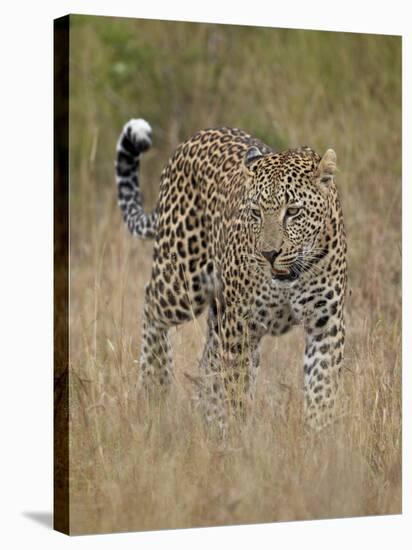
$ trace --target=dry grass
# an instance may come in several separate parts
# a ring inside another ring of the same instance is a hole
[[[72,157],[70,281],[70,315],[71,529],[73,533],[103,532],[401,513],[401,261],[400,104],[399,41],[389,38],[328,35],[337,66],[325,54],[324,34],[294,32],[293,40],[272,30],[276,54],[289,62],[272,65],[269,58],[254,68],[258,97],[250,104],[243,64],[228,68],[223,62],[214,90],[226,98],[212,110],[203,108],[206,99],[199,91],[186,98],[187,116],[166,112],[163,126],[158,125],[160,145],[147,154],[142,166],[147,202],[153,204],[158,176],[174,142],[200,127],[223,123],[246,127],[243,120],[225,114],[225,106],[232,103],[226,87],[232,73],[240,75],[233,108],[249,115],[251,121],[268,119],[268,134],[280,127],[290,144],[307,143],[320,150],[332,145],[338,152],[341,171],[339,179],[349,241],[350,295],[347,306],[347,342],[342,397],[342,416],[330,429],[317,435],[305,430],[301,417],[303,344],[300,329],[279,339],[269,338],[263,342],[262,363],[254,412],[242,428],[234,429],[224,444],[209,438],[191,401],[193,390],[183,372],[195,374],[205,335],[204,319],[172,330],[175,365],[175,388],[164,408],[149,415],[136,390],[143,289],[151,267],[151,244],[132,239],[122,223],[115,199],[113,156],[115,139],[125,117],[145,115],[144,103],[125,94],[122,107],[128,114],[111,113],[93,79],[96,62],[104,64],[107,45],[90,18],[88,24],[74,28],[73,51]],[[180,54],[188,46],[179,30],[165,38],[158,24],[145,23],[144,29]],[[208,75],[200,60],[192,76],[200,82]],[[258,56],[259,39],[249,36],[248,47]],[[104,84],[105,97],[113,93],[110,82]],[[196,39],[202,42],[207,34],[204,26]],[[129,30],[139,28],[135,21],[128,21]],[[159,121],[165,107],[157,104]],[[173,94],[183,93],[177,81]],[[215,36],[227,39],[222,29]],[[259,128],[245,127],[259,135]],[[300,51],[309,53],[302,61]]]

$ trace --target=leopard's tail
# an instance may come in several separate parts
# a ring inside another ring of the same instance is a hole
[[[139,182],[139,176],[140,154],[148,150],[151,145],[151,137],[152,131],[150,125],[143,119],[131,119],[123,128],[117,144],[117,156],[115,165],[118,197],[118,203],[123,214],[123,218],[131,233],[136,236],[145,239],[150,239],[155,238],[158,216],[156,207],[150,214],[145,213],[143,206],[143,202]]]

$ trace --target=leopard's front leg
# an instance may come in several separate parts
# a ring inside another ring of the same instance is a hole
[[[345,337],[345,329],[343,311],[343,299],[334,302],[332,315],[324,314],[314,315],[306,327],[306,340],[304,360],[304,377],[305,409],[307,418],[310,425],[317,429],[323,428],[333,420],[341,370],[342,368]]]
[[[251,331],[247,321],[243,320],[238,311],[234,310],[219,311],[219,308],[212,307],[209,312],[207,341],[200,364],[202,373],[201,397],[207,421],[211,423],[217,423],[220,429],[225,432],[230,418],[244,418],[248,405],[253,398],[257,372],[259,365],[259,337]]]

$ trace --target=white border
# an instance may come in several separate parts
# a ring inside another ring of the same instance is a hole
[[[52,19],[68,13],[83,13],[165,19],[220,22],[279,27],[308,28],[404,35],[404,191],[403,196],[404,212],[411,203],[410,181],[410,100],[411,94],[410,69],[412,65],[410,29],[408,25],[408,2],[397,0],[386,2],[346,0],[342,2],[321,1],[267,2],[252,2],[205,0],[197,3],[192,1],[151,2],[90,0],[66,1],[47,0],[40,3],[16,1],[3,5],[0,23],[1,111],[0,253],[1,369],[1,450],[0,484],[2,543],[4,548],[24,547],[59,548],[69,544],[77,548],[90,547],[106,548],[131,547],[158,548],[174,545],[184,548],[205,548],[211,545],[232,547],[343,548],[353,547],[406,548],[411,538],[410,465],[411,401],[409,397],[411,344],[404,339],[404,516],[292,523],[179,531],[67,538],[26,517],[24,513],[50,511],[52,507],[51,437],[52,345]],[[407,276],[410,272],[410,254],[404,247],[404,304],[410,305]],[[405,243],[410,236],[410,217],[404,216],[403,231]],[[404,326],[409,327],[409,306],[404,318]]]

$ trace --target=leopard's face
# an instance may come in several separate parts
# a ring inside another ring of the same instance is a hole
[[[313,272],[318,262],[326,253],[322,243],[322,236],[325,232],[326,222],[329,212],[328,189],[324,182],[320,182],[318,168],[321,158],[308,148],[301,150],[290,150],[284,153],[268,155],[258,160],[252,165],[250,187],[248,197],[247,220],[253,237],[255,261],[264,269],[273,280],[288,282],[296,281],[303,273]]]

